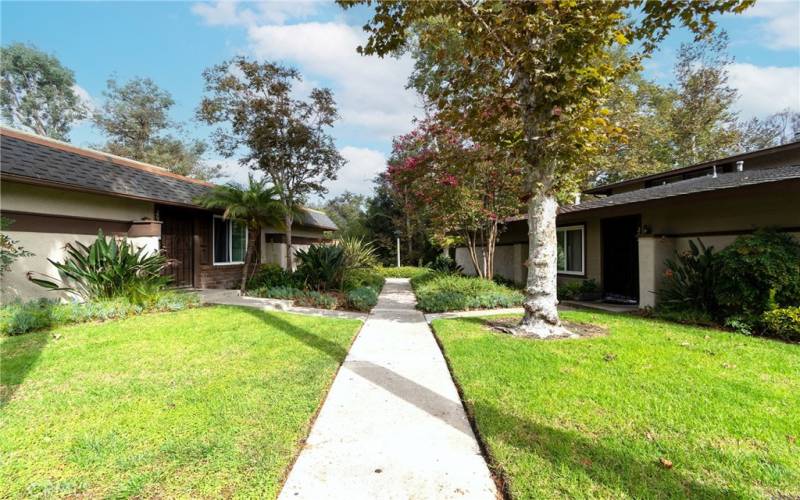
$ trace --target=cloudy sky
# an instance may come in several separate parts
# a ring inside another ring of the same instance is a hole
[[[332,196],[346,189],[364,194],[371,192],[371,179],[384,168],[392,136],[408,131],[413,117],[421,112],[415,95],[404,88],[412,63],[408,58],[382,59],[357,55],[355,48],[365,39],[361,29],[370,12],[364,8],[345,11],[329,2],[225,2],[203,3],[181,2],[1,2],[0,7],[2,43],[27,42],[56,55],[65,65],[75,71],[77,82],[87,99],[99,102],[108,76],[124,80],[137,76],[148,76],[175,97],[174,119],[187,122],[187,130],[201,139],[207,137],[211,129],[193,121],[194,111],[203,94],[201,74],[203,69],[235,55],[246,55],[296,66],[305,77],[297,92],[303,94],[316,85],[333,88],[342,117],[333,132],[340,150],[349,163],[329,187]],[[762,0],[744,15],[720,17],[719,24],[730,33],[730,51],[736,60],[730,71],[730,82],[742,95],[736,106],[743,117],[764,116],[787,107],[800,110],[800,0],[779,2]],[[647,64],[647,75],[664,83],[670,83],[672,64],[680,43],[689,40],[687,32],[677,30]],[[72,142],[85,147],[103,140],[88,123],[76,127],[71,134]],[[247,174],[232,161],[223,163],[232,179],[243,179]]]

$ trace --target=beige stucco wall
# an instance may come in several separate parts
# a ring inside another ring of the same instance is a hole
[[[128,221],[154,217],[154,204],[149,202],[78,192],[4,181],[0,186],[0,211],[12,211],[107,220]],[[94,241],[97,236],[84,234],[32,232],[14,230],[13,223],[6,234],[35,255],[17,260],[3,277],[0,286],[1,299],[4,303],[14,299],[49,298],[67,298],[66,294],[47,291],[29,281],[26,277],[28,270],[56,277],[56,270],[47,260],[63,261],[65,255],[63,249],[66,244],[77,241],[88,244]],[[158,237],[130,238],[135,245],[157,250],[159,242]]]
[[[286,247],[284,243],[267,243],[262,244],[261,253],[261,264],[276,264],[285,269],[287,268],[286,257]],[[293,254],[296,255],[299,250],[307,250],[311,245],[304,245],[292,244]],[[297,266],[297,261],[295,257],[294,262],[296,268]]]
[[[10,271],[4,274],[0,280],[0,290],[2,304],[18,299],[25,300],[37,298],[66,299],[75,298],[66,293],[49,291],[27,280],[27,273],[31,271],[58,278],[57,269],[47,260],[50,259],[60,263],[65,257],[64,247],[68,243],[80,242],[88,245],[96,239],[95,235],[6,231],[10,238],[17,240],[22,247],[34,254],[30,257],[20,258],[12,264]],[[152,251],[157,251],[159,246],[159,239],[155,237],[129,238],[129,241],[138,247],[145,247]]]
[[[0,186],[0,209],[4,210],[56,215],[127,221],[154,218],[154,203],[111,196],[105,196],[4,181]]]

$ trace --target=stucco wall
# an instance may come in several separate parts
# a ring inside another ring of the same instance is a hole
[[[154,217],[153,203],[115,197],[90,194],[4,181],[0,186],[0,209],[4,212],[9,211],[83,218],[87,220],[108,220],[124,222]],[[6,234],[35,255],[17,260],[3,277],[0,289],[3,303],[19,298],[24,300],[41,297],[52,298],[67,298],[67,294],[59,292],[50,292],[30,282],[26,277],[28,270],[57,277],[56,270],[48,260],[64,261],[64,245],[77,241],[88,244],[95,240],[96,234],[77,234],[64,227],[65,232],[40,232],[36,230],[15,230],[13,223]],[[144,246],[154,251],[158,249],[159,237],[141,237],[128,239],[137,246]]]
[[[266,243],[262,245],[261,260],[261,264],[276,264],[285,269],[287,267],[286,262],[286,245],[283,243]],[[307,250],[311,245],[292,244],[294,256],[298,250]],[[295,257],[294,261],[296,269],[297,261]]]
[[[18,299],[25,300],[42,297],[55,299],[70,298],[69,294],[49,291],[30,282],[27,278],[27,273],[31,271],[45,274],[52,277],[58,277],[57,269],[47,260],[51,259],[58,262],[64,261],[65,256],[64,248],[67,243],[80,242],[88,245],[96,239],[96,235],[56,233],[47,233],[7,231],[8,236],[35,255],[19,259],[12,264],[10,271],[4,274],[0,286],[3,304]],[[158,238],[154,237],[129,238],[129,241],[138,247],[145,247],[153,251],[158,251]]]
[[[117,197],[99,195],[3,181],[0,185],[0,208],[4,210],[45,214],[126,221],[137,220],[154,217],[154,203]]]

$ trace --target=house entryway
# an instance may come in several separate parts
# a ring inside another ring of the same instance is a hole
[[[194,261],[193,228],[191,215],[184,211],[164,207],[159,210],[159,217],[162,222],[161,233],[161,248],[170,262],[164,273],[172,278],[171,285],[179,287],[194,287]]]
[[[639,300],[639,289],[638,236],[641,220],[640,215],[604,219],[601,224],[603,292],[605,301],[627,304],[636,304]]]

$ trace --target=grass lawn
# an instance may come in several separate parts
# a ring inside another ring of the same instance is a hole
[[[569,311],[563,315],[568,320],[606,325],[608,336],[574,340],[544,341],[520,339],[487,330],[481,319],[467,318],[434,321],[433,326],[493,460],[514,498],[678,498],[751,498],[755,497],[796,498],[800,495],[800,345],[619,315]]]
[[[0,498],[37,496],[144,497],[274,497],[323,397],[361,322],[301,316],[230,307],[215,307],[141,316],[107,323],[73,326],[1,339],[3,405],[0,409]]]

